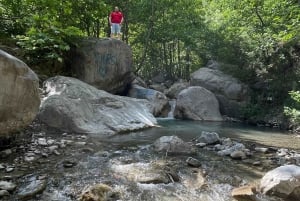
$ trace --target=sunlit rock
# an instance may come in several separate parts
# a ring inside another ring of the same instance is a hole
[[[105,184],[96,184],[96,185],[88,187],[87,189],[83,190],[83,191],[79,199],[79,201],[102,201],[111,200],[112,198],[115,194],[113,191],[113,189],[109,186]],[[113,200],[115,200],[114,198]]]
[[[218,133],[214,132],[210,132],[202,131],[201,134],[201,136],[195,140],[198,142],[209,144],[214,144],[220,142],[220,139]]]
[[[230,155],[234,152],[237,151],[241,151],[245,149],[246,148],[244,144],[240,143],[235,143],[232,145],[228,147],[226,145],[223,150],[218,151],[217,154],[221,156],[226,156]]]
[[[261,180],[260,187],[260,191],[265,194],[271,194],[276,195],[283,198],[292,197],[295,199],[300,200],[300,167],[295,165],[284,165],[286,166],[281,166],[270,171],[265,174]]]
[[[177,100],[174,112],[174,117],[180,119],[200,120],[209,121],[223,121],[222,117],[219,110],[219,105],[218,101],[213,93],[202,87],[194,86],[195,87],[190,87],[180,92],[177,97]]]
[[[186,142],[183,141],[183,140],[176,136],[162,136],[153,143],[154,150],[158,152],[164,152],[167,154],[173,154],[178,153],[187,154],[194,153],[195,150]]]
[[[49,126],[65,131],[70,132],[93,134],[114,134],[122,132],[126,132],[144,128],[151,127],[156,125],[156,120],[150,111],[150,103],[146,100],[141,100],[132,98],[113,95],[101,90],[99,90],[94,87],[74,78],[59,76],[48,79],[48,80],[44,82],[44,89],[45,97],[42,102],[38,118]]]
[[[234,200],[241,201],[257,201],[256,196],[257,192],[256,191],[256,187],[252,186],[244,186],[240,187],[233,189],[232,193],[232,197],[236,199]]]
[[[118,177],[125,178],[126,180],[140,183],[153,184],[168,183],[172,182],[172,180],[163,168],[167,165],[163,162],[158,162],[160,161],[156,162],[150,163],[137,162],[139,163],[124,164],[117,162],[113,162],[110,167],[113,174],[113,176]]]
[[[27,126],[31,123],[36,116],[39,108],[40,102],[39,91],[38,89],[39,85],[37,76],[25,63],[11,55],[1,50],[0,51],[0,136],[8,136],[12,132],[18,131]]]

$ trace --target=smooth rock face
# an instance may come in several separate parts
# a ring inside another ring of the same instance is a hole
[[[182,91],[178,94],[177,100],[174,113],[174,117],[180,119],[200,120],[213,121],[221,121],[223,120],[219,110],[219,105],[218,101],[214,95],[214,94],[202,87],[194,86],[195,87],[190,87]]]
[[[122,94],[126,90],[128,86],[134,78],[132,75],[132,51],[128,45],[119,40],[111,39],[102,39],[91,38],[87,39],[84,39],[78,42],[78,47],[71,50],[70,61],[70,66],[73,72],[73,76],[81,80],[98,88],[114,94]]]
[[[68,132],[99,134],[113,134],[130,131],[153,126],[156,124],[156,120],[150,111],[148,101],[112,95],[102,90],[99,90],[81,81],[74,78],[59,76],[48,79],[44,84],[45,97],[42,102],[39,115],[39,119],[50,126]]]
[[[265,194],[274,194],[283,198],[291,196],[300,200],[300,194],[299,190],[300,186],[300,167],[295,165],[284,165],[286,166],[281,166],[270,171],[266,173],[262,179],[261,180],[260,187],[260,191]]]
[[[9,54],[1,50],[0,51],[0,136],[7,135],[12,132],[17,131],[29,125],[33,120],[35,118],[39,108],[40,102],[39,91],[38,89],[39,85],[37,76],[25,63]]]
[[[246,103],[248,99],[248,94],[247,96],[248,91],[247,86],[243,84],[235,78],[222,72],[222,71],[215,69],[207,68],[203,67],[196,71],[191,75],[191,83],[190,81],[191,86],[200,86],[205,88],[215,94],[219,102],[220,106],[220,110],[223,115],[227,115],[231,117],[239,117],[239,108]]]

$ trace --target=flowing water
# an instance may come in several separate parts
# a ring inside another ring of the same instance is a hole
[[[230,193],[234,186],[250,183],[257,183],[267,170],[250,166],[246,163],[231,160],[227,157],[219,157],[214,152],[202,149],[194,156],[201,161],[202,168],[209,172],[206,177],[206,182],[199,187],[201,182],[189,178],[196,174],[198,170],[186,167],[185,161],[188,155],[169,156],[164,153],[160,154],[153,152],[150,145],[157,139],[162,136],[176,135],[185,141],[191,141],[201,135],[202,131],[215,131],[222,137],[229,137],[235,140],[243,140],[263,146],[272,146],[300,150],[300,140],[297,136],[282,132],[276,129],[253,127],[235,123],[182,121],[171,119],[159,119],[159,127],[108,137],[91,136],[64,134],[53,132],[44,132],[43,138],[66,142],[66,146],[58,150],[59,154],[53,154],[47,157],[41,157],[29,164],[18,164],[15,157],[11,156],[4,164],[15,163],[15,171],[11,173],[4,173],[0,171],[1,178],[10,177],[18,186],[17,191],[6,200],[18,200],[18,193],[27,188],[34,178],[45,177],[47,181],[45,191],[28,200],[70,201],[77,200],[80,193],[85,187],[99,183],[106,183],[119,193],[119,200],[140,201],[138,200],[173,201],[232,201]],[[131,182],[114,171],[121,163],[125,168],[127,164],[148,164],[162,161],[168,163],[168,167],[172,168],[175,160],[180,161],[176,163],[176,171],[183,182],[160,183],[156,184]],[[271,200],[271,198],[256,198],[263,201]],[[75,164],[69,168],[65,163]],[[34,146],[37,151],[39,146]]]

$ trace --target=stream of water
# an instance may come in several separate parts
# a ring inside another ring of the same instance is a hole
[[[300,150],[300,137],[274,129],[254,127],[235,123],[182,121],[171,119],[159,119],[159,127],[108,137],[52,133],[36,134],[38,138],[53,139],[57,142],[66,142],[67,146],[58,150],[59,154],[53,154],[47,157],[41,157],[27,164],[14,165],[15,171],[11,173],[4,173],[0,171],[0,178],[9,177],[18,184],[17,193],[32,185],[33,178],[43,177],[47,178],[46,188],[42,193],[30,199],[34,201],[40,200],[47,201],[72,201],[77,200],[80,193],[87,186],[99,183],[104,183],[109,185],[121,194],[119,200],[128,201],[201,201],[229,201],[233,200],[230,194],[233,187],[246,183],[256,183],[267,170],[250,166],[246,163],[231,160],[227,157],[221,157],[210,151],[205,150],[199,151],[195,157],[201,161],[202,168],[210,172],[203,187],[197,186],[200,181],[191,178],[198,174],[198,169],[190,169],[186,167],[185,161],[188,156],[168,156],[151,151],[150,146],[155,140],[162,136],[176,135],[185,141],[189,141],[200,136],[202,131],[215,131],[222,137],[227,137],[237,140],[241,140],[261,144],[261,146],[272,146]],[[113,171],[119,167],[125,167],[129,164],[141,164],[145,165],[157,162],[165,162],[170,169],[177,159],[176,170],[182,182],[152,184],[131,182]],[[25,149],[37,153],[44,149],[37,145],[29,146]],[[16,159],[12,156],[2,164],[13,163]],[[7,199],[8,200],[18,200],[18,193]],[[64,164],[67,162],[76,164],[68,169]],[[259,198],[263,201],[269,201],[271,198]],[[281,199],[271,199],[277,201]]]

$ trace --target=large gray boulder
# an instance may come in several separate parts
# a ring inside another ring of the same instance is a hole
[[[77,79],[68,77],[59,76],[49,79],[44,82],[45,97],[42,102],[39,115],[39,118],[48,125],[64,131],[80,133],[103,134],[113,134],[155,126],[156,120],[150,111],[150,106],[148,101],[113,95],[89,85]]]
[[[288,197],[292,197],[296,200],[300,200],[300,167],[295,165],[284,165],[286,166],[281,166],[270,171],[265,174],[261,180],[260,187],[260,191],[265,194],[274,194],[280,197],[286,198]]]
[[[219,104],[214,94],[202,87],[197,86],[193,86],[186,89],[185,89],[178,94],[177,99],[177,100],[174,112],[174,117],[178,119],[203,120],[208,121],[223,121],[222,117],[219,110]]]
[[[191,80],[190,82],[191,86],[201,86],[214,93],[218,100],[220,105],[220,111],[222,115],[226,115],[232,117],[236,117],[236,118],[240,117],[240,108],[246,104],[248,100],[248,94],[247,96],[248,91],[247,86],[235,78],[229,75],[224,73],[216,68],[215,69],[203,67],[191,74]]]
[[[11,55],[1,50],[0,51],[0,136],[8,136],[8,134],[19,130],[27,126],[32,122],[36,115],[39,109],[40,102],[38,77],[25,63]]]
[[[152,112],[154,116],[159,117],[166,117],[168,113],[170,108],[169,103],[169,101],[165,95],[161,92],[155,90],[142,87],[138,85],[134,84],[130,89],[127,96],[140,99],[145,99],[149,101],[151,103],[152,107]]]
[[[132,52],[130,47],[126,44],[119,40],[111,39],[103,39],[90,38],[86,39],[79,40],[77,47],[70,50],[69,64],[73,72],[73,76],[85,82],[98,88],[114,94],[122,94],[126,90],[128,86],[134,78],[132,75]]]

